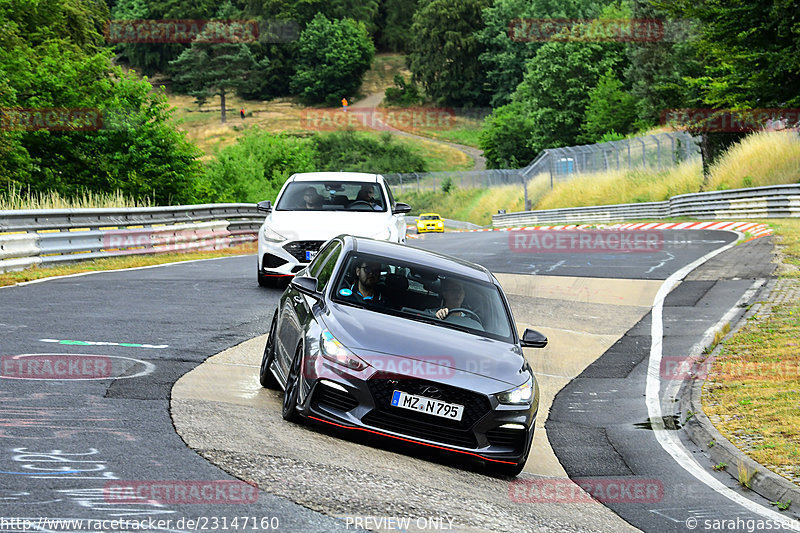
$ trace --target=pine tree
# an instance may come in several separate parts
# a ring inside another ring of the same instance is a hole
[[[192,43],[191,47],[186,50],[175,60],[169,63],[174,70],[174,79],[188,88],[188,93],[195,97],[197,103],[201,105],[214,95],[219,95],[221,108],[221,122],[226,123],[226,95],[244,86],[252,72],[269,60],[263,59],[260,63],[256,62],[246,42],[238,42],[227,29],[228,24],[211,21],[205,27],[202,33]],[[217,42],[220,35],[229,35],[225,42]]]

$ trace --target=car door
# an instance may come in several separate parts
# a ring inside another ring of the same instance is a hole
[[[297,349],[309,328],[309,324],[314,319],[312,309],[317,300],[293,288],[291,283],[281,300],[281,312],[277,334],[281,348],[281,356],[277,362],[280,373],[284,376],[288,375],[288,370]],[[317,288],[319,292],[323,292],[337,259],[340,254],[342,245],[341,241],[333,239],[323,247],[305,271],[298,274],[319,278]]]
[[[389,213],[392,218],[391,221],[392,228],[391,230],[394,236],[396,236],[395,242],[405,242],[407,227],[405,219],[405,213],[392,214],[396,202],[389,186],[383,181],[383,187],[385,188],[389,203]]]

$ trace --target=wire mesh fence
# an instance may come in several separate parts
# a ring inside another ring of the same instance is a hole
[[[449,187],[470,188],[484,188],[515,184],[522,186],[537,177],[545,176],[549,179],[551,189],[557,182],[568,180],[579,175],[639,168],[662,170],[671,168],[685,161],[700,157],[700,148],[694,137],[684,132],[666,132],[646,136],[596,144],[566,147],[543,150],[528,166],[518,169],[493,169],[489,170],[393,174],[383,175],[397,193],[430,191]]]

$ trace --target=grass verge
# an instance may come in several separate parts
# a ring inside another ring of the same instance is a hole
[[[112,193],[95,193],[91,191],[86,191],[75,197],[64,197],[56,192],[39,193],[12,188],[6,192],[0,191],[0,210],[56,209],[99,208],[115,208],[148,207],[152,205],[149,199],[137,200],[125,196],[119,191]]]
[[[50,267],[44,267],[38,266],[15,272],[0,273],[0,286],[4,286],[51,277],[94,271],[102,271],[131,268],[194,260],[252,254],[257,253],[257,243],[247,243],[246,244],[221,250],[134,256],[117,257],[78,262],[73,264]]]
[[[721,190],[793,183],[797,183],[800,176],[800,135],[789,130],[779,132],[760,132],[750,135],[730,148],[722,158],[710,170],[710,177],[706,190]]]
[[[800,269],[800,220],[782,220],[778,222],[770,222],[777,236],[783,261],[782,272],[775,288],[771,302],[761,302],[761,308],[732,336],[723,342],[720,350],[709,370],[709,374],[704,386],[703,403],[705,412],[723,435],[757,462],[800,485]]]

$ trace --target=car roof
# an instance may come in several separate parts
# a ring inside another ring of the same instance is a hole
[[[437,213],[430,212],[428,213],[421,213],[420,216],[435,216],[439,217],[441,216]]]
[[[399,259],[428,267],[443,273],[450,273],[486,282],[494,283],[494,278],[488,269],[480,265],[458,258],[431,251],[400,244],[347,235],[339,236],[345,243],[345,250],[349,249],[355,252],[362,252],[390,259]]]
[[[379,175],[370,173],[348,172],[310,172],[308,173],[298,173],[293,175],[289,180],[296,181],[328,181],[351,182],[377,182]]]

